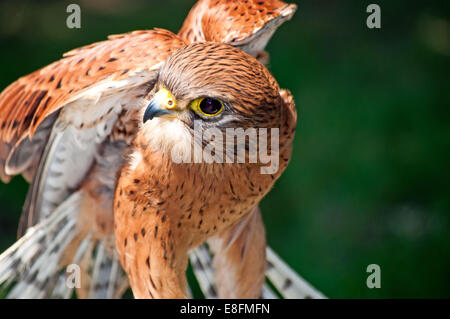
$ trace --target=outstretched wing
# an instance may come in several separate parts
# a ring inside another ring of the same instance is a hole
[[[108,40],[92,44],[66,53],[62,59],[19,79],[4,90],[0,95],[0,170],[3,179],[7,181],[11,175],[23,174],[27,180],[32,181],[19,230],[19,236],[29,227],[52,212],[81,182],[91,166],[98,148],[111,133],[119,134],[125,130],[126,123],[117,129],[117,120],[126,112],[139,107],[139,102],[152,86],[156,79],[159,66],[172,52],[185,44],[183,40],[167,30],[156,29],[147,31],[138,31],[121,35],[110,36]]]
[[[178,34],[189,42],[202,42],[209,41],[226,43],[237,47],[255,56],[261,53],[269,40],[278,27],[286,21],[291,19],[298,7],[294,4],[288,4],[279,0],[271,0],[261,1],[257,0],[239,1],[217,0],[199,0],[191,10]]]
[[[110,36],[108,40],[92,44],[66,53],[62,59],[19,79],[6,88],[0,95],[0,170],[3,179],[7,181],[9,176],[25,172],[33,165],[33,161],[38,155],[55,120],[56,116],[48,124],[45,120],[62,109],[64,114],[60,117],[64,123],[81,129],[94,126],[103,120],[108,110],[101,108],[99,102],[107,96],[113,96],[139,86],[155,78],[158,64],[164,61],[170,53],[185,44],[183,40],[166,30],[156,29],[147,31],[137,31],[126,34]],[[38,131],[42,140],[38,145],[33,145],[32,138]],[[121,107],[115,104],[115,111],[120,112]],[[38,130],[45,122],[44,132]],[[29,180],[34,174],[27,174]]]
[[[36,241],[23,237],[29,248],[29,260],[24,260],[22,254],[17,255],[29,269],[23,271],[5,262],[1,263],[11,274],[7,280],[19,280],[10,296],[48,296],[65,275],[59,271],[67,262],[87,260],[86,274],[90,272],[93,250],[102,261],[96,265],[104,264],[109,267],[94,267],[105,271],[104,277],[96,275],[87,291],[88,295],[101,296],[116,291],[103,282],[123,283],[123,273],[114,268],[117,262],[114,252],[99,255],[99,251],[113,235],[111,227],[101,228],[112,223],[112,197],[116,174],[119,169],[123,154],[137,129],[136,116],[145,101],[145,97],[155,83],[160,66],[172,52],[185,45],[185,41],[169,31],[157,29],[112,36],[107,40],[70,51],[60,60],[14,82],[0,94],[0,171],[2,179],[6,181],[13,175],[22,174],[31,183],[19,228],[19,237],[32,226],[38,224],[53,225],[53,231],[40,232],[41,238]],[[61,222],[47,224],[59,218],[70,221],[67,227]],[[55,289],[54,296],[67,295],[68,291]],[[14,260],[15,254],[4,253],[6,260]],[[86,206],[90,199],[96,200],[93,207]],[[86,216],[94,216],[93,220],[86,220]],[[88,246],[80,244],[87,240]],[[64,241],[60,238],[64,230]],[[52,267],[45,266],[48,261]]]

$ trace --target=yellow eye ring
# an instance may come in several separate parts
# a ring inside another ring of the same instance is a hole
[[[222,101],[218,99],[207,97],[201,97],[203,98],[199,98],[192,101],[190,106],[192,110],[201,116],[206,117],[214,117],[219,115],[224,109],[224,105]]]

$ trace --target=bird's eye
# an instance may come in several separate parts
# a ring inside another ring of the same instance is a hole
[[[208,97],[203,97],[205,98],[201,98],[194,100],[191,104],[191,108],[200,115],[206,117],[213,117],[218,115],[223,111],[224,107],[223,103],[220,100]]]

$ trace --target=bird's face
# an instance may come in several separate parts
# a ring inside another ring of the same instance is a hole
[[[279,113],[280,103],[279,88],[277,83],[267,69],[253,57],[229,45],[217,43],[195,43],[182,48],[174,53],[161,68],[158,81],[150,95],[151,100],[145,111],[143,119],[144,123],[155,118],[178,119],[190,128],[196,120],[206,125],[222,129],[229,127],[269,127],[277,124],[276,120]]]
[[[225,134],[227,128],[271,128],[280,126],[280,115],[281,101],[278,84],[264,66],[251,56],[240,50],[225,44],[213,43],[195,43],[180,49],[171,56],[161,68],[158,81],[149,96],[150,100],[143,114],[143,129],[149,143],[159,148],[164,148],[185,143],[194,135],[194,130],[199,128],[203,131],[210,128],[217,129]]]

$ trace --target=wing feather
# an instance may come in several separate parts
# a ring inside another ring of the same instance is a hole
[[[62,59],[17,80],[0,93],[0,144],[6,144],[0,154],[2,175],[7,179],[4,169],[4,163],[10,152],[8,148],[13,149],[25,138],[31,139],[39,126],[50,114],[74,102],[86,99],[91,109],[84,107],[79,112],[85,112],[87,118],[90,112],[95,112],[92,96],[94,91],[99,99],[105,91],[112,95],[125,88],[139,85],[155,76],[155,68],[161,63],[173,52],[185,44],[184,40],[170,32],[162,29],[138,31],[120,35],[110,36],[108,40],[96,43],[67,52]],[[128,81],[134,76],[141,80]]]
[[[178,34],[190,42],[202,42],[206,41],[221,42],[227,43],[235,46],[238,45],[249,44],[255,40],[255,36],[266,26],[271,23],[275,29],[284,22],[292,17],[298,7],[294,4],[288,4],[282,1],[278,0],[259,1],[255,0],[235,2],[226,0],[202,0],[197,2],[191,10]]]

